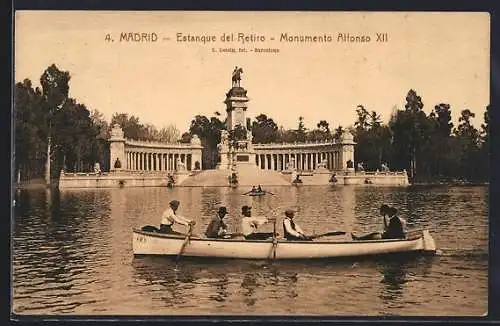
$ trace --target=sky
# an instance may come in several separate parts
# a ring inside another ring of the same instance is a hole
[[[36,87],[44,70],[53,63],[60,69],[71,72],[70,96],[90,109],[100,111],[108,121],[115,112],[126,113],[139,117],[142,123],[150,123],[159,128],[172,124],[182,132],[187,131],[193,117],[198,114],[212,116],[216,110],[225,116],[225,95],[231,87],[231,74],[235,66],[243,68],[241,84],[250,99],[247,116],[253,118],[263,112],[284,128],[296,128],[299,116],[303,116],[306,128],[315,128],[318,120],[326,120],[332,127],[352,125],[356,119],[356,107],[361,104],[368,110],[376,110],[386,123],[395,108],[404,108],[407,91],[413,88],[422,98],[425,113],[429,113],[439,103],[450,103],[455,126],[462,109],[470,109],[477,117],[471,121],[478,128],[482,122],[485,108],[489,103],[490,35],[490,18],[488,13],[322,12],[209,12],[17,11],[15,18],[14,70],[16,83],[28,77]],[[290,42],[281,39],[283,35],[331,36],[331,42]],[[215,41],[183,42],[182,35],[216,37]],[[149,40],[135,42],[122,37],[130,33],[147,33]],[[371,37],[369,42],[342,42],[346,35]],[[387,35],[387,42],[377,42],[377,33]],[[280,52],[256,52],[255,48],[276,49]],[[244,44],[237,39],[239,32],[249,37]],[[235,40],[222,42],[222,34],[234,36]],[[237,53],[219,51],[232,47]]]

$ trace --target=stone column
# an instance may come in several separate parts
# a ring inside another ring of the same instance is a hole
[[[119,170],[123,169],[126,164],[125,151],[125,140],[123,131],[119,124],[114,124],[111,132],[111,136],[109,140],[110,144],[110,163],[109,167],[110,171]],[[116,169],[114,168],[116,160],[120,160],[122,168]]]

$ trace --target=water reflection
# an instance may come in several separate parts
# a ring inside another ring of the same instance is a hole
[[[243,280],[241,284],[242,290],[243,288],[244,302],[249,306],[253,306],[258,298],[255,295],[255,291],[259,286],[257,276],[255,273],[246,273],[243,278]]]
[[[384,304],[391,306],[402,300],[405,295],[405,288],[407,283],[420,279],[425,279],[428,275],[434,260],[433,257],[424,256],[422,257],[400,257],[390,260],[385,260],[377,264],[377,269],[382,275],[381,283],[383,285],[378,296]]]
[[[312,313],[333,315],[346,314],[441,314],[484,313],[487,297],[488,197],[487,188],[445,187],[426,188],[326,187],[305,187],[269,187],[275,195],[256,197],[242,196],[242,190],[226,188],[135,188],[87,190],[72,190],[42,189],[16,192],[15,198],[13,238],[13,303],[17,313],[105,313],[109,314],[132,313],[156,314],[197,313]],[[196,220],[195,233],[200,235],[220,204],[229,209],[228,223],[233,231],[239,224],[239,213],[243,205],[253,205],[255,214],[274,214],[282,218],[284,208],[294,207],[298,210],[297,219],[303,229],[309,232],[336,230],[361,232],[376,229],[382,225],[378,212],[379,202],[391,203],[402,211],[411,209],[416,210],[411,227],[429,227],[444,254],[433,260],[413,259],[402,261],[342,262],[337,260],[311,263],[276,263],[240,261],[190,260],[183,257],[177,266],[172,260],[159,257],[136,259],[132,256],[131,228],[147,224],[157,225],[162,212],[173,198],[181,201],[181,213]]]

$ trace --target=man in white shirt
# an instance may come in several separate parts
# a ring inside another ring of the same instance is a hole
[[[275,219],[263,217],[251,217],[251,207],[247,205],[242,207],[242,213],[243,217],[241,221],[241,229],[242,233],[246,240],[265,240],[273,237],[273,232],[256,232],[259,226],[275,221]]]
[[[172,229],[173,224],[177,223],[182,225],[189,226],[194,226],[195,222],[185,218],[176,214],[176,212],[180,204],[179,200],[172,200],[169,204],[169,208],[164,211],[161,217],[160,230],[161,233],[176,234],[180,234],[184,235],[184,234],[177,232]]]
[[[295,215],[295,214],[294,210],[289,209],[285,211],[285,218],[283,221],[284,233],[284,237],[288,240],[312,240],[311,238],[306,235],[305,234],[299,226],[299,225],[294,222],[293,219]]]

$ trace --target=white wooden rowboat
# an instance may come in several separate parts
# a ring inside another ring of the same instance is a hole
[[[275,249],[275,259],[279,260],[294,259],[309,259],[381,255],[395,253],[409,253],[420,252],[435,253],[436,249],[435,242],[428,230],[423,230],[407,239],[399,240],[375,240],[353,241],[296,241],[278,240],[274,249],[272,240],[217,239],[206,239],[192,236],[182,251],[182,256],[195,257],[204,257],[250,259],[268,259],[273,258]],[[185,239],[183,235],[171,235],[133,229],[133,255],[157,255],[178,256]]]

